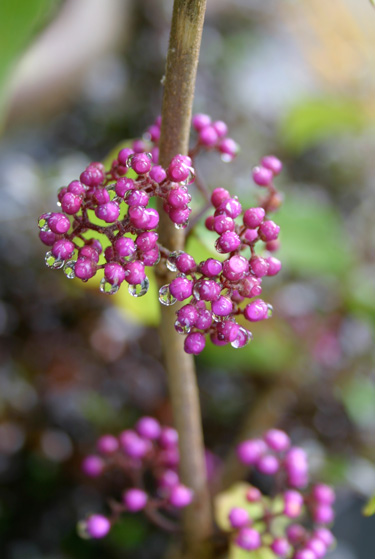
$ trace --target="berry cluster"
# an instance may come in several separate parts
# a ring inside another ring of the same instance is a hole
[[[171,283],[163,286],[159,292],[159,299],[162,304],[168,305],[189,299],[188,303],[177,311],[176,331],[181,334],[187,334],[184,346],[187,353],[198,354],[205,348],[205,336],[208,334],[215,345],[225,345],[229,343],[236,348],[244,347],[252,338],[251,331],[237,323],[236,317],[243,315],[248,322],[255,322],[269,318],[272,314],[272,307],[260,298],[263,277],[276,275],[281,270],[281,262],[271,254],[278,246],[279,226],[267,217],[267,212],[277,208],[281,201],[272,181],[274,176],[281,172],[282,164],[278,159],[272,156],[263,157],[261,166],[253,168],[253,176],[255,183],[268,189],[267,195],[258,207],[254,207],[244,210],[236,197],[231,197],[227,189],[217,188],[212,192],[211,203],[215,212],[205,220],[206,228],[218,235],[214,246],[218,254],[227,256],[224,261],[211,258],[197,264],[192,256],[183,252],[170,254],[167,263],[168,269],[180,272]],[[255,247],[257,243],[262,243],[267,253],[262,255],[256,254]],[[241,307],[241,303],[247,299],[254,300]]]
[[[91,163],[81,174],[79,179],[60,189],[57,200],[62,212],[46,213],[39,217],[40,238],[50,249],[46,255],[46,265],[53,269],[63,269],[68,278],[78,278],[85,282],[95,276],[100,269],[105,273],[99,285],[102,293],[115,294],[125,280],[132,296],[139,297],[147,293],[150,284],[144,268],[157,265],[161,259],[171,271],[179,272],[177,277],[159,290],[159,301],[165,305],[190,300],[177,313],[175,328],[180,334],[187,334],[184,346],[187,353],[198,354],[203,350],[207,333],[215,345],[232,344],[236,349],[245,346],[252,338],[251,332],[236,322],[237,315],[243,315],[248,321],[253,322],[269,318],[273,308],[260,298],[262,277],[275,275],[281,270],[281,262],[271,254],[278,248],[279,227],[266,215],[280,206],[281,198],[273,183],[273,178],[281,172],[282,164],[276,157],[266,155],[252,173],[255,183],[267,189],[267,194],[257,207],[247,209],[243,212],[240,202],[224,188],[214,188],[210,199],[215,212],[206,219],[206,227],[218,235],[215,246],[222,259],[209,258],[197,265],[192,255],[183,252],[171,253],[158,242],[159,212],[149,205],[153,196],[163,200],[163,209],[178,229],[186,228],[191,211],[188,186],[195,181],[194,158],[202,149],[218,151],[224,160],[231,161],[238,153],[238,146],[227,134],[227,125],[221,121],[212,122],[208,115],[198,114],[193,116],[193,126],[197,133],[197,141],[188,156],[176,155],[166,170],[158,164],[158,145],[161,121],[159,117],[149,128],[142,139],[133,141],[132,148],[121,149],[108,172],[101,163]],[[261,254],[255,252],[256,243],[262,243]],[[241,308],[241,303],[246,299],[254,299]]]
[[[79,524],[79,532],[83,537],[92,538],[101,538],[107,535],[112,525],[123,512],[135,513],[142,510],[149,519],[165,529],[173,529],[176,525],[171,523],[170,516],[175,516],[178,509],[184,508],[192,502],[193,496],[192,490],[180,483],[177,471],[179,460],[177,431],[170,427],[162,427],[157,420],[151,417],[142,417],[137,423],[134,430],[129,429],[120,433],[118,437],[108,434],[99,438],[97,442],[97,449],[98,453],[87,456],[82,463],[82,470],[88,477],[97,478],[112,468],[118,468],[124,473],[131,486],[123,492],[121,502],[110,501],[112,513],[109,517],[97,514],[91,515]],[[147,480],[147,491],[145,487],[145,480]]]
[[[292,446],[287,433],[277,429],[270,429],[262,439],[253,439],[242,442],[237,449],[238,457],[243,464],[255,467],[260,473],[275,476],[277,492],[274,498],[266,497],[255,487],[251,487],[246,494],[246,502],[259,504],[253,517],[247,508],[235,507],[230,510],[229,519],[235,544],[243,549],[251,551],[264,546],[270,548],[277,557],[296,559],[322,559],[335,540],[327,527],[334,519],[333,505],[335,498],[334,492],[330,486],[320,483],[306,489],[308,482],[308,464],[306,452],[301,448]]]

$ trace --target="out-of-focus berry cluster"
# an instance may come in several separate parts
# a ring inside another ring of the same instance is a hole
[[[275,492],[271,497],[263,495],[257,487],[250,487],[246,494],[246,501],[258,504],[253,515],[245,508],[235,507],[230,510],[229,522],[232,529],[234,543],[245,550],[251,551],[264,547],[270,548],[276,556],[291,559],[322,559],[335,541],[328,527],[334,520],[334,512],[332,506],[335,500],[335,494],[331,487],[321,483],[309,486],[308,462],[306,452],[301,448],[292,446],[287,433],[277,429],[270,429],[262,439],[253,439],[242,442],[237,449],[238,458],[243,464],[253,467],[262,474],[274,477]]]
[[[253,180],[259,185],[267,188],[267,194],[257,207],[249,208],[243,211],[242,206],[236,197],[232,197],[226,189],[220,188],[214,189],[211,196],[211,202],[215,212],[205,220],[206,229],[218,234],[214,247],[218,253],[227,257],[223,260],[210,258],[197,264],[192,256],[183,252],[171,253],[167,261],[167,266],[170,270],[179,272],[176,278],[169,284],[164,285],[159,292],[159,301],[165,305],[170,305],[176,302],[189,300],[187,304],[178,310],[175,328],[178,333],[187,334],[184,345],[186,353],[199,354],[204,348],[207,333],[214,345],[225,345],[229,343],[236,348],[244,347],[252,338],[252,333],[235,320],[241,314],[248,322],[255,322],[269,318],[272,314],[272,306],[259,298],[262,292],[262,279],[266,276],[275,276],[281,269],[281,262],[271,254],[278,248],[279,226],[267,217],[267,212],[277,209],[281,203],[281,199],[272,181],[274,176],[281,172],[282,164],[276,157],[268,156],[263,158],[260,166],[253,168]],[[261,244],[261,254],[257,254],[255,248],[257,244]]]
[[[142,417],[137,423],[134,430],[129,429],[122,432],[116,437],[110,434],[104,435],[97,440],[97,454],[87,455],[82,464],[82,469],[85,475],[91,478],[97,478],[117,469],[121,471],[126,477],[128,485],[123,491],[121,501],[110,500],[111,515],[107,516],[99,514],[92,514],[79,523],[79,532],[83,537],[92,538],[101,538],[106,536],[110,530],[112,525],[123,512],[134,513],[143,511],[147,517],[161,527],[167,529],[178,525],[170,522],[177,514],[179,509],[184,508],[192,502],[193,496],[192,490],[180,483],[177,471],[179,462],[178,441],[178,435],[176,429],[169,427],[162,427],[157,420],[151,417]]]
[[[194,157],[203,149],[218,151],[224,161],[232,161],[238,152],[238,146],[227,134],[227,125],[221,121],[212,122],[208,115],[198,114],[193,116],[193,127],[197,133],[197,141],[188,156],[176,155],[166,170],[158,164],[158,145],[161,122],[160,118],[148,129],[142,140],[135,140],[130,148],[121,149],[108,172],[101,163],[91,163],[81,174],[79,179],[60,189],[57,200],[62,212],[46,213],[39,217],[40,238],[50,249],[46,255],[46,265],[53,269],[63,269],[67,277],[87,281],[103,269],[104,275],[99,285],[102,292],[114,295],[125,280],[132,296],[139,297],[147,293],[150,284],[144,267],[155,266],[161,259],[170,271],[178,272],[177,277],[160,289],[158,298],[163,305],[190,300],[177,312],[176,331],[186,335],[184,347],[187,353],[199,354],[205,346],[206,334],[216,346],[230,343],[235,348],[244,347],[252,338],[251,332],[236,321],[237,316],[242,315],[251,322],[267,319],[272,315],[272,307],[259,298],[262,291],[262,277],[275,275],[281,270],[281,262],[271,254],[278,248],[279,226],[268,218],[268,213],[280,207],[281,198],[273,183],[273,178],[281,172],[282,164],[275,156],[266,156],[253,171],[253,180],[266,189],[266,194],[257,207],[249,208],[244,211],[239,201],[223,188],[213,189],[210,199],[215,212],[206,219],[206,228],[217,234],[215,249],[220,256],[196,264],[194,257],[184,252],[172,253],[158,242],[159,212],[149,206],[151,197],[163,199],[163,209],[177,228],[182,229],[188,225],[191,197],[187,187],[195,181]],[[256,253],[255,247],[260,245],[262,249]]]

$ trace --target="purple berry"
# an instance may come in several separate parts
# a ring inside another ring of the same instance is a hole
[[[276,555],[280,557],[284,557],[289,553],[290,549],[290,545],[287,539],[283,538],[278,538],[273,541],[271,545],[271,549]]]
[[[39,233],[39,237],[42,242],[46,245],[48,246],[52,246],[56,241],[56,234],[51,231],[40,231]]]
[[[104,268],[104,275],[106,279],[110,284],[115,285],[119,285],[123,282],[125,278],[125,274],[124,270],[120,264],[110,262],[106,264]]]
[[[314,486],[312,492],[312,497],[318,504],[331,505],[335,502],[335,495],[334,490],[329,486],[321,483]]]
[[[82,201],[81,197],[71,192],[66,192],[62,198],[61,201],[61,207],[64,212],[69,215],[73,215],[77,213],[82,205]]]
[[[304,527],[298,524],[290,524],[286,529],[286,534],[289,541],[293,546],[298,544],[302,542],[305,538],[306,534],[306,531]]]
[[[262,223],[259,227],[259,235],[261,239],[265,242],[267,242],[272,241],[277,239],[279,234],[280,228],[276,223],[271,220],[267,220]]]
[[[49,228],[56,234],[63,234],[67,232],[69,230],[70,226],[70,221],[65,215],[57,213],[52,213],[48,220],[48,222]]]
[[[184,207],[186,208],[181,208],[177,209],[172,207],[169,213],[169,216],[172,221],[173,222],[178,225],[182,225],[186,223],[188,221],[191,211],[192,210],[188,207]]]
[[[211,195],[211,201],[212,205],[216,208],[219,208],[224,201],[230,199],[230,194],[226,189],[222,188],[215,188]]]
[[[227,316],[232,312],[233,308],[233,304],[232,302],[229,298],[224,296],[220,296],[216,301],[212,302],[211,308],[213,313],[218,316],[223,317]]]
[[[249,244],[251,244],[258,240],[258,230],[256,229],[246,229],[246,230],[243,234],[243,239]]]
[[[259,532],[252,528],[248,528],[244,527],[245,528],[241,528],[235,540],[236,544],[243,549],[250,551],[257,549],[261,546],[261,536]]]
[[[102,515],[94,514],[89,517],[85,522],[85,528],[87,533],[91,538],[96,539],[100,539],[104,537],[109,533],[111,526],[109,519]]]
[[[220,236],[216,244],[216,248],[218,252],[225,253],[229,253],[234,251],[238,249],[241,244],[241,241],[238,235],[234,232],[227,231]]]
[[[138,512],[144,509],[147,503],[148,498],[147,493],[140,489],[134,488],[124,491],[123,498],[123,502],[129,512]]]
[[[130,206],[141,206],[145,207],[149,204],[149,199],[148,195],[144,192],[139,190],[134,190],[130,192],[130,193],[126,198],[126,203]]]
[[[97,442],[97,448],[100,453],[105,455],[109,455],[113,454],[117,451],[119,447],[119,443],[117,438],[110,434],[107,434],[100,437]]]
[[[200,280],[195,283],[194,290],[195,297],[204,301],[213,301],[217,300],[220,295],[221,290],[221,286],[213,280]]]
[[[182,301],[186,299],[192,295],[193,287],[193,281],[188,279],[184,277],[178,277],[173,279],[169,287],[170,292],[178,301]]]
[[[140,284],[144,281],[145,277],[144,265],[140,260],[136,260],[128,263],[124,266],[124,272],[125,280],[131,285],[136,285]]]
[[[195,270],[196,266],[196,265],[195,261],[193,257],[186,253],[185,253],[178,255],[176,259],[176,266],[179,272],[186,274],[190,273]]]
[[[199,268],[200,272],[207,277],[211,278],[212,277],[218,276],[221,272],[223,267],[221,262],[212,258],[210,258],[205,261],[200,263]]]
[[[246,319],[252,322],[260,321],[266,319],[268,315],[269,310],[267,304],[263,300],[259,299],[247,305],[244,310],[244,315]]]
[[[326,528],[320,527],[314,531],[314,537],[321,540],[325,544],[327,549],[334,543],[334,538],[332,532]]]
[[[168,168],[167,173],[169,177],[172,181],[178,182],[182,182],[186,180],[189,176],[190,172],[189,168],[185,165],[183,161],[177,159],[172,161]]]
[[[280,466],[278,459],[274,456],[269,454],[265,454],[259,458],[256,464],[257,467],[260,472],[266,475],[273,475],[279,470]]]
[[[167,174],[165,170],[160,165],[156,165],[149,171],[149,176],[151,179],[159,184],[161,183],[167,178]]]
[[[150,211],[141,206],[130,206],[128,212],[128,216],[132,225],[138,229],[150,228],[146,226],[148,226],[150,217],[148,212]]]
[[[263,440],[259,439],[251,439],[243,442],[237,447],[237,455],[239,459],[243,464],[248,465],[253,465],[257,463],[259,459],[267,450],[266,445]]]
[[[226,320],[217,324],[216,330],[217,332],[217,336],[218,340],[227,342],[231,343],[236,340],[239,333],[240,327],[236,322],[230,320]]]
[[[216,132],[219,138],[225,137],[228,131],[228,127],[225,122],[219,120],[214,122],[213,121],[212,125]]]
[[[67,192],[72,193],[76,195],[81,197],[85,195],[86,190],[85,186],[79,181],[75,180],[69,184],[67,188]]]
[[[136,248],[134,241],[129,237],[123,237],[117,238],[114,244],[114,247],[119,257],[126,257],[130,256],[135,252]]]
[[[230,510],[229,516],[229,520],[232,527],[233,528],[237,529],[249,525],[250,521],[250,519],[248,511],[244,509],[239,507],[235,507]]]
[[[99,259],[99,255],[97,251],[93,246],[85,245],[85,246],[79,249],[79,258],[81,258],[85,257],[89,259],[95,261],[93,262],[98,263]]]
[[[90,189],[90,193],[93,200],[93,201],[99,205],[105,204],[109,202],[110,200],[110,196],[108,191],[104,188],[93,188],[95,189]]]
[[[273,175],[272,171],[262,166],[255,166],[252,172],[252,175],[254,182],[260,186],[267,186],[271,183],[273,176]]]
[[[137,153],[133,156],[132,157],[131,162],[131,166],[134,171],[139,175],[145,174],[148,173],[151,168],[151,161],[149,157],[144,153]]]
[[[223,267],[223,274],[228,280],[233,281],[238,281],[248,272],[249,268],[249,263],[243,256],[235,255],[228,260],[224,262]]]
[[[211,311],[205,308],[199,308],[198,311],[198,317],[196,321],[195,322],[195,327],[201,330],[207,330],[211,327],[213,320],[213,319]]]
[[[333,522],[334,518],[334,512],[331,506],[327,505],[316,505],[318,506],[314,507],[313,513],[313,517],[314,521],[318,524],[329,524]]]
[[[85,257],[79,257],[74,267],[75,276],[83,281],[86,281],[96,275],[97,268],[96,263],[92,259]]]
[[[161,475],[158,480],[158,484],[160,488],[167,489],[171,489],[174,487],[179,484],[179,477],[177,473],[173,470],[170,469],[166,469]]]
[[[227,200],[226,200],[219,206],[218,210],[220,211],[224,211],[226,215],[233,219],[234,219],[240,215],[242,211],[242,207],[239,201],[235,198],[231,198]]]
[[[169,501],[171,505],[177,508],[183,508],[187,506],[192,502],[193,498],[193,491],[189,488],[181,484],[174,486],[171,490],[171,492],[169,497]]]
[[[130,430],[126,430],[119,434],[119,439],[121,447],[125,454],[133,458],[141,458],[146,455],[150,448],[150,443],[149,441],[139,437],[134,431]]]
[[[289,490],[284,493],[284,514],[289,518],[297,518],[301,514],[303,503],[303,499],[302,495],[298,492],[294,490]]]
[[[223,159],[227,156],[228,160],[232,160],[235,158],[239,151],[239,147],[237,143],[231,138],[226,138],[222,140],[221,140],[218,146],[219,151],[224,155]]]
[[[141,253],[140,258],[141,261],[143,262],[144,266],[154,266],[160,259],[160,255],[158,247],[155,247],[149,251]]]
[[[130,156],[134,154],[134,153],[133,149],[129,148],[125,148],[119,151],[117,159],[120,164],[121,165],[125,167],[127,166],[127,162]]]
[[[255,487],[252,487],[247,491],[246,496],[247,501],[251,503],[258,502],[261,500],[262,496],[262,495],[259,489]]]
[[[118,204],[112,201],[98,206],[95,210],[95,214],[98,218],[103,220],[107,223],[114,223],[118,219],[120,212]]]
[[[84,474],[89,477],[95,478],[101,475],[104,469],[105,465],[103,459],[96,455],[88,455],[83,461],[81,467]]]
[[[250,259],[250,263],[251,269],[253,273],[256,277],[263,277],[267,275],[268,271],[268,265],[269,267],[267,260],[259,256],[254,256]]]
[[[311,538],[306,544],[306,548],[312,550],[316,557],[316,559],[321,559],[325,556],[327,552],[327,548],[323,541],[317,538]]]
[[[277,452],[282,452],[288,450],[290,446],[290,439],[288,435],[283,431],[276,429],[271,429],[265,433],[264,439],[268,446],[273,450]]]
[[[180,188],[174,188],[169,191],[167,198],[168,204],[173,208],[177,209],[181,209],[185,208],[190,201],[192,197],[186,191]]]
[[[178,442],[178,433],[175,428],[169,427],[163,427],[159,438],[159,442],[162,448],[169,449],[174,447],[177,446]]]
[[[135,153],[140,154],[146,150],[146,146],[144,141],[140,139],[137,139],[133,141],[132,147]]]
[[[161,433],[161,427],[158,421],[152,417],[144,417],[140,418],[136,425],[136,429],[139,435],[144,438],[151,440],[158,439]]]
[[[128,191],[133,190],[136,188],[135,182],[130,178],[123,177],[119,179],[118,179],[116,184],[115,191],[118,196],[122,198],[123,198]]]
[[[178,321],[182,327],[193,327],[199,315],[197,309],[193,305],[189,304],[179,309],[177,312]]]
[[[137,237],[136,242],[137,248],[142,251],[147,252],[153,249],[156,245],[158,238],[158,234],[154,232],[144,232]]]
[[[184,343],[184,349],[186,353],[190,354],[197,355],[202,352],[205,346],[205,337],[201,333],[195,332],[196,333],[191,333],[186,336]]]
[[[261,207],[257,207],[255,208],[250,208],[245,211],[243,217],[243,221],[245,226],[250,229],[254,229],[258,227],[262,223],[265,216],[265,210]]]
[[[215,217],[214,218],[214,229],[217,233],[221,235],[227,231],[234,231],[235,229],[235,223],[233,219],[227,215],[223,214]]]
[[[270,257],[266,259],[268,266],[267,276],[273,276],[278,274],[282,267],[281,261],[274,257]]]
[[[74,251],[75,247],[73,243],[70,241],[64,239],[60,239],[53,244],[51,252],[52,252],[53,256],[61,260],[65,260],[69,259],[72,255]]]
[[[192,124],[195,130],[199,132],[201,129],[207,126],[211,123],[211,119],[209,115],[204,114],[200,113],[198,113],[193,116],[192,120]]]
[[[317,559],[315,553],[308,549],[301,549],[296,552],[293,559]]]
[[[261,162],[262,166],[272,171],[274,175],[278,175],[282,170],[283,166],[281,161],[276,157],[271,155],[267,156],[264,156],[261,160]]]

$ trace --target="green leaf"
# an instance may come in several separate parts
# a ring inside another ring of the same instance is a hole
[[[372,428],[375,424],[375,408],[374,404],[375,400],[375,383],[369,378],[363,375],[350,378],[339,390],[342,400],[350,417],[359,427],[366,428]]]
[[[4,83],[10,72],[16,60],[28,44],[36,32],[47,19],[58,4],[58,0],[1,0],[0,5],[0,91],[3,87]]]
[[[363,106],[358,101],[353,99],[331,98],[314,98],[310,99],[306,99],[292,107],[281,122],[279,130],[280,140],[287,149],[293,153],[300,153],[312,147],[330,137],[349,132],[354,133],[362,130],[368,123],[368,116]]]
[[[363,511],[362,511],[365,516],[371,516],[375,515],[375,494],[368,502],[363,509]]]
[[[352,262],[352,254],[346,233],[341,223],[339,214],[331,207],[301,192],[300,193],[288,196],[284,204],[274,219],[281,226],[281,245],[280,256],[284,269],[291,273],[308,275],[312,274],[316,276],[322,274],[342,277],[347,271]]]

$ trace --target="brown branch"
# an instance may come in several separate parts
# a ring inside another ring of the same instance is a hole
[[[176,307],[161,307],[161,339],[175,424],[179,434],[180,462],[180,473],[182,482],[194,490],[195,497],[192,505],[185,509],[184,518],[184,542],[187,552],[186,557],[200,559],[205,553],[205,542],[209,539],[212,529],[212,514],[205,469],[204,448],[199,398],[193,357],[183,351],[183,337],[178,335],[174,329]],[[166,168],[173,157],[178,153],[187,154],[196,74],[206,4],[206,0],[175,0],[174,4],[169,47],[167,58],[160,144],[160,164]],[[177,230],[160,206],[160,215],[159,240],[168,250],[184,250],[184,230]],[[160,266],[157,272],[159,287],[172,279],[165,267]]]

